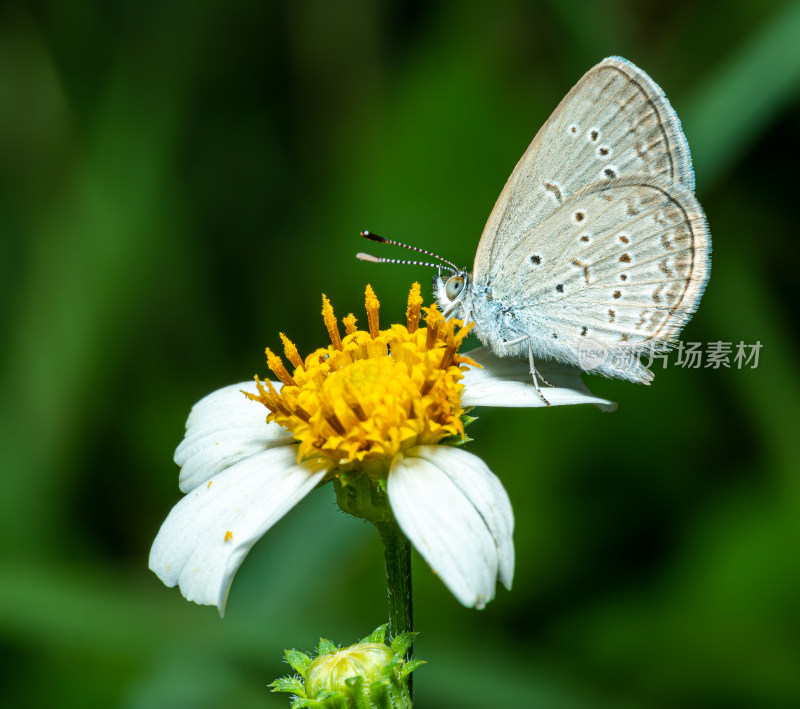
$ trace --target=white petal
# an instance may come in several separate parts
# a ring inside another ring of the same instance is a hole
[[[246,382],[221,389],[207,396],[194,406],[187,422],[186,436],[175,451],[175,462],[182,466],[179,482],[180,489],[186,493],[205,482],[219,472],[239,461],[273,447],[287,445],[295,442],[292,434],[277,424],[265,422],[268,411],[263,405],[246,398],[240,390],[255,391],[255,382]]]
[[[465,386],[462,397],[462,406],[535,407],[546,406],[533,386],[528,360],[515,357],[498,357],[484,346],[463,354],[481,365],[484,369],[470,368],[464,375],[463,382]],[[582,381],[580,368],[548,360],[540,360],[536,365],[543,377],[551,383],[553,387],[540,385],[543,394],[552,406],[578,404],[596,404],[604,411],[614,411],[618,406],[613,402],[594,396]]]
[[[492,535],[496,547],[500,580],[510,590],[514,572],[514,547],[513,542],[514,520],[513,512],[507,492],[498,477],[494,475],[482,459],[462,449],[448,446],[420,446],[407,453],[431,462],[452,481],[466,497],[479,513]]]
[[[268,450],[246,459],[229,468],[185,496],[171,511],[155,539],[150,556],[150,567],[168,587],[178,584],[185,598],[197,603],[218,606],[222,615],[233,577],[252,545],[276,522],[320,482],[329,468],[329,464],[318,460],[296,463],[297,449],[294,445]]]
[[[188,417],[186,424],[187,432],[193,428],[200,429],[208,425],[213,425],[222,420],[234,419],[239,420],[245,420],[257,412],[266,411],[265,406],[247,399],[240,391],[257,394],[256,381],[250,380],[245,382],[227,386],[208,394],[194,405]],[[282,386],[280,382],[271,382],[278,392]]]
[[[452,481],[449,476],[428,460],[414,456],[412,448],[407,454],[395,456],[389,473],[387,487],[390,504],[398,524],[417,550],[454,595],[464,606],[481,608],[494,597],[497,574],[497,552],[494,540],[484,520],[471,502]]]

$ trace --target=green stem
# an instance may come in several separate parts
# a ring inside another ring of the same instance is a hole
[[[371,521],[376,527],[383,543],[386,567],[389,614],[388,634],[393,639],[405,633],[413,632],[411,549],[410,543],[395,521],[390,507],[385,487],[377,484],[366,475],[352,475],[344,473],[334,478],[334,487],[340,509],[353,516]],[[411,708],[412,690],[412,674],[406,678],[409,696],[403,700],[403,705]],[[406,660],[411,660],[412,652],[410,647],[406,654]]]
[[[375,523],[383,543],[387,577],[387,587],[389,610],[389,637],[394,638],[401,634],[413,631],[413,607],[412,592],[411,547],[410,542],[393,519]],[[409,697],[413,703],[413,675],[407,677]],[[410,647],[406,655],[406,660],[410,660],[413,654]]]
[[[412,581],[411,570],[411,546],[408,540],[395,522],[393,520],[376,523],[384,548],[386,568],[389,610],[389,635],[393,638],[401,634],[413,631]]]

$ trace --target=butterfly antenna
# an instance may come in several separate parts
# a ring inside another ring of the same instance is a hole
[[[356,256],[359,260],[375,263],[390,263],[406,265],[417,265],[435,268],[441,270],[442,265],[433,263],[411,260],[405,260],[390,258],[376,257],[372,255],[364,253],[357,253]]]
[[[431,256],[449,265],[455,272],[461,271],[455,264],[437,254],[421,248],[409,245],[382,237],[369,231],[362,231],[360,236],[379,243],[394,245]],[[411,263],[418,263],[420,262],[402,261],[384,259],[380,262]],[[420,265],[433,265],[425,263]],[[360,259],[363,260],[373,260],[371,259]],[[361,258],[361,254],[357,257]]]

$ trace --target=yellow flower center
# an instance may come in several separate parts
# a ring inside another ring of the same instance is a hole
[[[294,344],[281,333],[286,358],[294,368],[290,374],[279,356],[267,349],[268,366],[283,385],[279,392],[269,381],[262,382],[256,377],[258,394],[247,396],[264,404],[270,411],[266,421],[274,421],[291,431],[300,444],[298,460],[321,455],[331,459],[338,468],[383,473],[397,453],[417,445],[437,443],[446,437],[463,434],[461,398],[462,367],[476,364],[456,351],[470,329],[457,320],[445,321],[435,304],[423,310],[419,283],[414,283],[409,294],[406,326],[397,323],[384,331],[379,328],[379,303],[371,287],[366,288],[367,331],[355,329],[356,318],[351,314],[344,319],[346,334],[342,339],[330,301],[323,295],[323,317],[332,345],[316,350],[303,360]],[[426,312],[425,327],[420,327],[421,309]]]

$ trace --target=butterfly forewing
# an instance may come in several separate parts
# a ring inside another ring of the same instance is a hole
[[[652,344],[659,349],[671,343],[697,306],[709,274],[710,239],[702,209],[689,189],[661,178],[633,177],[596,182],[565,201],[564,206],[514,244],[508,254],[509,263],[519,265],[505,270],[495,279],[494,290],[515,294],[515,311],[527,330],[538,334],[537,350],[572,361],[584,337],[611,349],[645,350]],[[610,376],[623,376],[610,370]]]
[[[689,151],[677,116],[658,86],[643,71],[624,59],[611,57],[589,70],[562,101],[536,136],[511,175],[488,220],[476,254],[474,276],[477,286],[490,282],[507,266],[508,257],[520,238],[561,208],[569,198],[588,184],[632,175],[657,177],[676,182],[693,191],[693,176]]]

